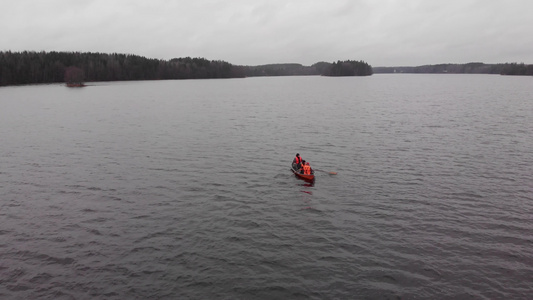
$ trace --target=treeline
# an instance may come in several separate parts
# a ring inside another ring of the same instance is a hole
[[[209,60],[202,58],[177,58],[168,60],[151,59],[136,55],[115,53],[111,54],[84,52],[34,52],[30,51],[18,52],[0,52],[0,86],[11,85],[45,83],[57,83],[65,81],[65,71],[70,67],[76,67],[84,71],[84,81],[106,81],[139,80],[225,78],[245,77],[243,68],[224,61],[215,60]]]
[[[504,64],[500,72],[501,75],[533,75],[533,64],[526,65],[523,63],[517,64],[519,63],[512,63],[508,64]]]
[[[111,54],[86,52],[39,52],[31,51],[17,52],[5,51],[0,53],[0,86],[27,84],[73,82],[79,83],[80,76],[85,82],[102,81],[152,80],[173,79],[239,78],[243,77],[264,76],[317,75],[332,76],[364,76],[372,74],[372,67],[363,61],[339,61],[332,63],[320,62],[310,66],[304,66],[300,64],[274,64],[258,66],[236,66],[224,61],[189,57],[166,60],[152,59],[136,55],[115,53]],[[76,80],[72,80],[74,72],[76,71]]]
[[[271,76],[286,76],[309,75],[319,75],[316,69],[312,66],[304,66],[300,64],[292,63],[286,64],[271,64],[255,66],[243,66],[246,77]]]
[[[348,60],[346,61],[338,61],[334,63],[328,68],[325,69],[322,75],[329,76],[365,76],[372,75],[373,71],[370,65],[363,61],[352,61]]]
[[[461,64],[445,64],[427,65],[412,67],[377,67],[373,68],[375,73],[441,73],[464,74],[489,74],[512,75],[533,75],[533,65],[527,65],[523,63],[486,64],[478,62],[471,62],[473,63]]]
[[[353,61],[348,60],[344,61],[338,61],[333,63],[321,62],[316,63],[311,66],[304,66],[300,64],[272,64],[256,66],[243,66],[246,77],[263,76],[293,76],[312,75],[335,76],[365,76],[372,75],[373,71],[371,66],[365,62],[361,61]]]

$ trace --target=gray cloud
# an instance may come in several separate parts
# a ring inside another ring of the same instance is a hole
[[[86,51],[132,53],[154,58],[170,59],[174,57],[191,56],[225,60],[232,63],[251,65],[282,62],[292,62],[311,64],[315,62],[351,59],[364,60],[375,66],[398,65],[417,65],[449,62],[460,63],[479,61],[490,63],[501,62],[518,62],[533,63],[533,19],[529,15],[533,8],[533,1],[525,0],[492,1],[480,0],[320,0],[314,1],[292,0],[226,0],[170,1],[158,0],[146,1],[106,0],[78,1],[60,0],[40,1],[19,0],[2,3],[0,14],[0,50]]]

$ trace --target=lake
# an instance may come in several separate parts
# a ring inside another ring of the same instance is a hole
[[[0,87],[0,297],[4,299],[527,299],[533,291],[533,78],[490,75],[452,75],[379,74],[368,77],[271,77],[236,79],[92,83],[84,88],[67,88],[62,85]],[[298,151],[317,172],[313,184],[297,179],[290,171],[290,163]]]

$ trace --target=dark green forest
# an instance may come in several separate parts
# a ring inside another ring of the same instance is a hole
[[[77,84],[85,82],[106,81],[183,79],[234,78],[261,76],[294,76],[311,75],[334,76],[367,76],[376,73],[446,73],[459,74],[463,73],[478,74],[525,75],[533,75],[533,66],[522,63],[486,64],[477,62],[464,64],[447,64],[427,65],[412,67],[372,67],[364,61],[357,61],[347,60],[330,63],[326,62],[319,62],[309,66],[298,64],[274,64],[255,66],[240,66],[231,64],[225,61],[186,57],[167,60],[153,59],[131,54],[78,52],[37,52],[31,51],[17,52],[5,51],[0,53],[0,86],[29,84],[73,82]]]
[[[248,77],[271,76],[285,76],[308,75],[321,75],[313,66],[304,66],[300,64],[294,63],[287,63],[285,64],[271,64],[255,66],[244,66],[245,75]]]
[[[528,65],[521,63],[486,64],[478,62],[471,62],[473,63],[461,64],[445,64],[427,65],[412,67],[377,67],[373,68],[375,73],[441,73],[464,74],[489,74],[512,75],[533,75],[533,65]]]
[[[298,64],[274,64],[255,66],[237,66],[221,60],[208,60],[204,58],[174,58],[169,60],[153,59],[131,54],[80,52],[42,52],[28,51],[20,52],[2,51],[0,55],[0,86],[26,84],[70,82],[75,73],[76,83],[99,81],[184,79],[231,78],[237,78],[259,76],[290,76],[299,75],[348,76],[367,76],[376,73],[432,73],[477,74],[525,75],[533,75],[533,66],[522,63],[487,64],[476,62],[464,64],[448,64],[426,65],[414,67],[373,67],[363,61],[357,61],[347,60],[330,63],[326,62],[319,62],[309,66]]]
[[[60,83],[65,82],[80,85],[84,82],[108,81],[183,79],[236,78],[259,76],[323,75],[328,76],[359,76],[372,74],[372,67],[361,61],[347,61],[332,63],[321,62],[310,66],[304,66],[300,64],[276,64],[257,66],[241,66],[233,65],[225,61],[186,57],[167,60],[153,59],[131,54],[113,54],[82,52],[36,52],[32,51],[16,52],[0,52],[0,86],[47,83]]]
[[[328,68],[324,70],[322,75],[329,76],[363,76],[372,75],[373,71],[371,66],[365,62],[361,61],[352,61],[349,60],[345,61],[338,61],[334,63]]]
[[[334,76],[367,76],[372,75],[372,67],[364,61],[352,61],[348,60],[346,61],[338,61],[333,63],[323,62],[319,62],[309,66],[304,66],[300,64],[272,64],[256,66],[244,66],[245,75],[249,77],[258,76],[278,76],[311,75]]]
[[[223,61],[215,61],[202,58],[178,58],[167,60],[151,59],[136,55],[126,54],[108,54],[87,52],[83,53],[77,52],[14,52],[0,52],[0,86],[10,85],[65,82],[65,73],[69,67],[75,67],[83,70],[84,80],[89,82],[96,81],[148,80],[177,79],[233,78],[245,76],[242,68]]]

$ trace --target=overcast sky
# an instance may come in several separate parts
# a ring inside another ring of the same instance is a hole
[[[516,62],[533,63],[533,0],[173,0],[0,0],[0,51],[70,51],[138,54],[149,58],[168,59],[187,56],[221,60],[240,65],[256,65],[272,63],[298,63],[309,65],[320,61],[363,60],[374,66],[411,66],[427,64],[480,62],[491,63]]]

